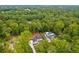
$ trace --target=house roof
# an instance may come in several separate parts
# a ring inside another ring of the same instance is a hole
[[[55,36],[55,34],[51,32],[50,32],[45,32],[45,36],[50,39],[53,39],[51,38]]]
[[[24,10],[30,11],[32,11],[28,8]]]
[[[46,32],[44,33],[48,36],[55,36],[55,34],[51,32]]]
[[[32,38],[33,42],[37,42],[38,41],[42,38],[40,34],[38,33],[33,33],[33,37]]]

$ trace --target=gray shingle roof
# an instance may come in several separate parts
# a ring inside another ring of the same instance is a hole
[[[40,34],[37,34],[33,35],[33,39],[32,37],[33,43],[39,42],[37,41],[40,41],[40,39],[42,39],[41,35]]]

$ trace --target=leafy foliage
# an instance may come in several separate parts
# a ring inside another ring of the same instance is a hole
[[[20,53],[23,52],[32,53],[32,49],[31,48],[28,44],[29,40],[32,39],[32,33],[34,33],[38,32],[42,34],[40,35],[45,36],[41,33],[48,32],[53,32],[57,35],[56,36],[50,43],[45,39],[47,38],[42,38],[44,39],[37,44],[35,45],[34,46],[36,50],[36,52],[41,53],[39,52],[44,53],[58,53],[56,52],[60,53],[73,52],[77,52],[75,53],[79,52],[79,6],[75,7],[77,6],[39,6],[41,7],[35,6],[0,6],[0,52],[16,52]],[[13,48],[10,46],[13,45]]]

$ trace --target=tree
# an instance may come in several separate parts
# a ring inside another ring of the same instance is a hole
[[[32,33],[31,32],[26,30],[26,31],[21,32],[20,36],[25,39],[30,40],[32,36]]]
[[[71,46],[72,53],[79,53],[79,39],[78,39],[73,42],[72,43],[72,48]]]
[[[12,30],[10,33],[13,35],[18,35],[19,34],[19,30],[18,26],[19,26],[17,22],[14,20],[7,20],[6,22],[7,26],[9,26]]]
[[[47,49],[49,46],[49,44],[47,40],[43,40],[41,41],[37,44],[35,46],[36,52],[39,53],[39,52],[42,53],[47,53],[48,52]]]
[[[57,36],[63,40],[67,40],[65,41],[71,42],[72,40],[71,36],[68,34],[59,34],[61,35]]]
[[[72,23],[67,27],[64,29],[64,33],[66,33],[70,35],[71,37],[79,35],[79,30],[78,32],[79,28],[79,25],[75,22]]]
[[[31,48],[28,43],[30,39],[31,35],[32,34],[28,31],[24,31],[24,33],[23,31],[19,37],[15,39],[14,44],[15,42],[14,47],[16,52],[20,52],[20,53],[24,52],[22,53],[27,52],[28,53],[32,52]]]
[[[15,42],[14,48],[17,53],[32,53],[32,50],[28,43],[28,39],[24,38],[21,36],[19,36],[19,37]]]
[[[70,50],[69,43],[65,40],[61,40],[60,38],[56,38],[52,40],[51,44],[55,46],[56,48],[56,52],[62,53],[66,52],[64,53],[70,52]]]
[[[13,53],[14,52],[12,48],[11,43],[9,41],[5,41],[4,44],[4,52],[7,53]]]
[[[3,53],[4,51],[4,40],[0,39],[0,53]]]
[[[51,44],[50,45],[47,49],[47,52],[50,53],[56,53],[57,51],[55,46]]]
[[[42,26],[40,21],[38,20],[33,20],[31,26],[30,30],[33,32],[41,32],[42,30]]]
[[[55,22],[54,27],[54,32],[58,34],[62,33],[65,25],[64,24],[62,20],[59,20]]]

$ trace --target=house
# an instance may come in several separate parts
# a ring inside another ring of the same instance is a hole
[[[28,7],[27,9],[23,9],[26,11],[31,11]]]
[[[32,49],[33,53],[36,53],[36,51],[34,47],[35,43],[36,45],[41,39],[42,41],[42,38],[40,34],[41,33],[33,33],[33,37],[32,38],[29,42],[29,44]]]
[[[41,39],[42,41],[42,38],[40,34],[41,33],[33,33],[33,39],[32,37],[33,44],[35,44],[39,42]]]
[[[34,47],[35,44],[40,43],[38,42],[44,39],[42,39],[43,37],[39,34],[41,33],[36,32],[38,33],[33,33],[33,37],[32,38],[29,42],[29,44],[32,49],[33,53],[36,53],[36,51]],[[54,33],[50,32],[45,32],[44,34],[45,38],[49,41],[47,42],[51,42],[51,41],[56,35]]]
[[[45,38],[49,41],[47,42],[51,42],[51,38],[52,39],[56,36],[55,33],[49,32],[45,32],[44,37],[45,35]]]

